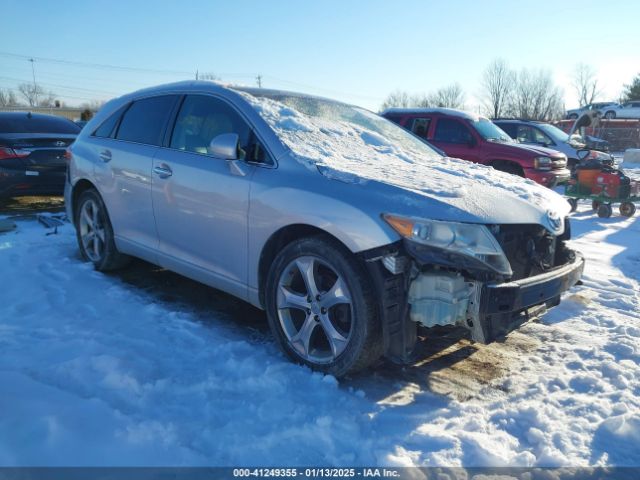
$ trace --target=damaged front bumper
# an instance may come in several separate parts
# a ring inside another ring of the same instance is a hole
[[[402,245],[397,244],[376,258],[367,258],[373,278],[380,295],[384,343],[386,356],[399,363],[411,362],[417,341],[418,326],[453,325],[467,328],[472,340],[481,343],[490,343],[504,336],[528,320],[560,302],[560,295],[579,282],[586,262],[580,253],[573,251],[569,262],[537,275],[513,281],[501,282],[467,277],[449,267],[411,273],[411,261]],[[419,289],[415,286],[420,283],[424,284]]]
[[[579,281],[583,273],[585,262],[584,257],[576,251],[574,261],[549,271],[532,277],[504,283],[491,283],[483,284],[476,288],[476,301],[469,310],[470,314],[467,319],[467,326],[470,330],[472,339],[482,343],[489,343],[508,333],[516,328],[540,311],[540,307],[550,307],[559,304],[561,294],[569,289]]]

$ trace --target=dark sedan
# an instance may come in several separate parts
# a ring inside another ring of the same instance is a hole
[[[81,128],[69,120],[58,116],[20,112],[0,112],[0,198],[30,195],[63,195],[66,168],[65,150],[75,139]]]

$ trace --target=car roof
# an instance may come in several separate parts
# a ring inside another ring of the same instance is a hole
[[[59,120],[65,122],[73,122],[65,117],[63,117],[58,115],[35,113],[26,110],[24,111],[0,112],[0,118],[7,120],[17,119],[26,117],[34,120],[43,119],[50,120],[54,119]]]
[[[466,111],[462,110],[447,108],[404,108],[394,107],[383,110],[380,115],[395,114],[433,114],[433,113],[457,117],[475,121],[482,117]]]
[[[338,104],[347,104],[332,99],[303,93],[276,89],[269,89],[230,84],[209,80],[188,80],[159,85],[135,91],[125,95],[121,98],[135,98],[156,93],[166,93],[174,91],[193,91],[230,92],[244,92],[256,96],[276,97],[285,95],[286,96],[304,98],[313,98]]]
[[[492,122],[513,123],[529,123],[538,124],[547,123],[535,120],[520,119],[514,118],[499,118],[495,119],[492,119]]]

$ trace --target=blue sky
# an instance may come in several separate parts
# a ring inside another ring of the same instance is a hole
[[[318,94],[377,109],[387,94],[398,88],[420,94],[457,81],[466,91],[468,108],[477,108],[481,72],[493,58],[502,57],[514,67],[548,68],[565,92],[568,108],[576,101],[570,85],[571,72],[579,61],[597,68],[605,99],[614,98],[640,69],[640,2],[636,1],[415,1],[235,1],[220,2],[201,0],[175,2],[151,1],[44,1],[0,0],[4,18],[0,48],[0,88],[14,87],[22,81],[32,81],[31,65],[24,56],[38,57],[34,65],[37,81],[72,105],[91,98],[104,99],[142,87],[195,76],[195,71],[214,73],[224,81],[255,85],[255,75],[263,75],[263,85]],[[87,66],[86,63],[133,67],[157,72]],[[78,63],[57,63],[45,59],[59,59]]]

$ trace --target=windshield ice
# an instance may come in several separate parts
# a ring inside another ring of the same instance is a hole
[[[403,128],[367,110],[333,101],[309,97],[280,94],[262,95],[287,107],[291,110],[280,110],[280,114],[286,117],[277,125],[286,130],[295,130],[299,127],[302,132],[310,133],[315,127],[319,127],[319,132],[336,138],[340,138],[340,133],[349,132],[348,140],[352,140],[359,147],[366,147],[380,158],[379,154],[386,151],[394,146],[409,150],[416,154],[418,159],[430,161],[441,157],[426,143]],[[309,135],[300,135],[299,140],[312,143],[308,146],[312,149],[317,149],[317,139]],[[257,95],[252,92],[253,97]]]
[[[539,205],[551,202],[549,190],[531,181],[498,171],[490,167],[462,160],[442,156],[417,137],[389,121],[366,110],[329,100],[279,92],[236,89],[274,131],[280,140],[300,163],[330,178],[351,183],[362,183],[374,181],[392,185],[438,198],[451,197],[465,197],[468,201],[467,210],[477,210],[479,206],[475,200],[480,194],[478,190],[495,189],[503,194],[508,192]]]

